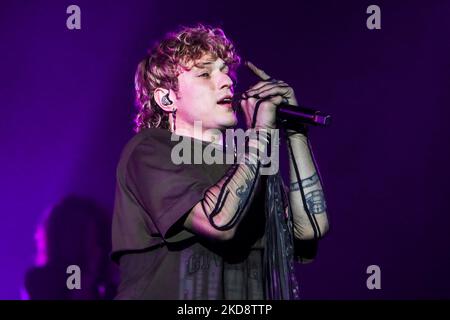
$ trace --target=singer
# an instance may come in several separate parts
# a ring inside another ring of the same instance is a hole
[[[112,257],[120,266],[121,280],[116,299],[300,299],[299,285],[294,272],[294,265],[311,261],[315,256],[318,242],[329,229],[322,183],[311,150],[306,128],[288,129],[281,127],[277,120],[276,107],[283,103],[298,106],[294,90],[282,80],[275,80],[251,63],[246,63],[246,67],[258,77],[259,81],[242,94],[240,107],[247,127],[255,133],[245,140],[245,161],[232,164],[175,164],[172,160],[172,151],[175,144],[173,137],[183,137],[204,148],[212,146],[218,155],[227,155],[231,152],[222,139],[220,133],[237,125],[236,111],[232,106],[235,72],[241,61],[232,43],[221,29],[203,25],[183,27],[176,32],[167,34],[164,39],[153,47],[139,64],[135,76],[136,101],[138,108],[136,119],[136,134],[124,147],[117,169],[117,183],[112,232],[113,248]],[[290,162],[290,186],[285,186],[279,173],[264,176],[260,157],[270,146],[277,130],[285,130]],[[194,121],[202,123],[202,131],[194,130]]]

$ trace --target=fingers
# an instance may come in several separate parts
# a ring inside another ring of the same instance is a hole
[[[278,89],[279,88],[273,88],[273,91],[272,89],[267,91],[264,95],[264,97],[257,98],[253,97],[250,97],[246,99],[241,100],[241,110],[245,112],[248,109],[254,108],[254,107],[260,100],[260,103],[264,103],[266,105],[273,105],[273,107],[287,101],[287,99],[284,95],[276,93]]]
[[[269,80],[271,77],[262,70],[256,67],[252,62],[248,61],[245,63],[248,68],[257,76],[262,80],[265,81]]]
[[[289,86],[279,87],[281,86],[277,86],[275,87],[269,88],[266,90],[262,91],[256,94],[258,95],[260,99],[263,99],[267,97],[274,96],[282,96],[283,98],[289,96],[290,94],[290,88]]]
[[[261,106],[262,107],[264,107],[274,109],[283,102],[285,101],[283,96],[277,95],[275,96],[274,96],[269,99],[262,101]]]
[[[250,88],[247,92],[253,94],[255,94],[254,90],[263,89],[261,88],[267,89],[266,86],[269,86],[275,83],[276,84],[284,84],[284,82],[282,81],[276,80],[272,78],[266,73],[262,70],[256,67],[252,62],[248,61],[245,64],[252,72],[262,80]]]
[[[266,81],[260,81],[251,87],[250,88],[247,92],[260,89],[261,88],[265,86],[274,84],[276,80],[274,81],[275,80],[268,81],[268,80]]]
[[[281,89],[277,92],[282,92],[283,94],[286,90],[290,90],[290,88],[288,84],[283,82],[284,81],[279,81],[275,83],[267,83],[255,89],[253,88],[249,90],[244,93],[244,98],[247,97],[254,97],[259,98],[263,92],[276,88],[277,88]]]
[[[259,97],[263,97],[260,95],[264,92],[271,90],[273,90],[269,92],[273,92],[276,94],[284,94],[289,92],[290,88],[288,84],[284,83],[268,83],[256,89],[252,89],[245,92],[246,97],[254,97],[258,98]]]
[[[297,103],[293,89],[289,85],[283,81],[273,79],[266,73],[262,70],[257,67],[251,62],[247,61],[245,64],[252,72],[262,80],[252,87],[247,91],[243,93],[242,98],[247,99],[250,97],[258,99],[264,99],[267,101],[272,101],[274,97],[278,96],[277,101],[273,101],[275,104],[283,102],[289,103],[297,106]]]

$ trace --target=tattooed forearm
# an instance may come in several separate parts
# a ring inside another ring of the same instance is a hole
[[[305,194],[305,195],[307,206],[307,207],[311,213],[315,214],[319,214],[325,212],[326,208],[326,204],[323,192],[322,190],[316,190]]]
[[[303,188],[312,186],[316,184],[319,180],[317,172],[310,177],[302,180],[302,186]]]
[[[302,188],[310,187],[318,183],[319,182],[319,178],[316,172],[310,177],[302,180]],[[299,189],[299,184],[296,180],[296,182],[292,182],[290,185],[290,191],[298,191]]]
[[[245,184],[240,186],[236,189],[236,194],[239,199],[238,207],[239,209],[243,208],[244,205],[249,195],[250,189],[250,181],[246,179],[245,182]]]

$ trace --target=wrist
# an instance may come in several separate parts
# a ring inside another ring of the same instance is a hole
[[[251,131],[248,137],[249,137],[248,143],[250,147],[251,146],[265,151],[268,147],[270,143],[272,134],[274,129],[262,128],[253,128],[255,129],[251,129]]]
[[[287,138],[288,142],[292,143],[297,145],[299,143],[304,144],[308,144],[308,136],[301,133],[295,132],[291,134],[292,135],[287,134]]]
[[[298,125],[294,128],[286,128],[286,136],[289,138],[306,138],[308,137],[309,129],[306,125]]]
[[[255,125],[253,129],[258,130],[271,130],[276,129],[276,123],[268,124],[263,124],[255,123]]]

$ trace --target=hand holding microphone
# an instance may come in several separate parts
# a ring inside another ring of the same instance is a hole
[[[235,104],[235,107],[239,107],[243,110],[249,127],[258,126],[266,126],[270,128],[276,128],[277,116],[284,126],[292,128],[306,124],[320,126],[328,126],[331,122],[331,116],[310,108],[298,106],[294,91],[288,84],[283,81],[273,79],[263,71],[250,62],[246,62],[246,66],[256,75],[262,80],[238,97],[240,103]],[[256,110],[255,117],[253,123],[249,123],[251,112]]]

